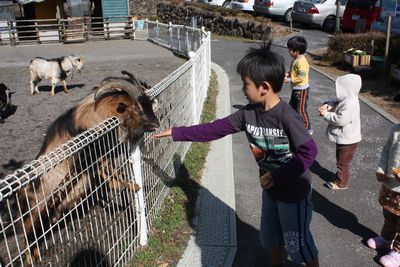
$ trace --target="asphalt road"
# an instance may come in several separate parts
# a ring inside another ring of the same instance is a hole
[[[324,135],[324,131],[327,125],[318,115],[317,108],[323,101],[335,96],[334,82],[317,72],[310,70],[311,88],[308,108],[314,131],[314,138],[318,145],[319,153],[316,161],[312,168],[314,193],[313,194],[314,210],[312,224],[312,230],[319,250],[320,266],[344,267],[365,266],[377,266],[377,253],[364,245],[362,241],[379,233],[383,222],[381,211],[378,201],[379,184],[375,179],[375,171],[380,152],[392,125],[390,121],[365,104],[361,103],[363,141],[359,145],[351,169],[351,186],[349,190],[337,191],[332,191],[323,186],[326,180],[330,179],[335,171],[335,144],[328,141]],[[261,191],[258,180],[258,170],[244,134],[233,135],[233,150],[237,223],[238,245],[234,266],[269,266],[269,258],[266,252],[261,247],[259,241],[259,229],[261,205]],[[220,65],[227,73],[230,80],[230,99],[232,106],[232,112],[236,111],[235,105],[246,105],[246,100],[241,90],[241,79],[235,71],[237,63],[245,54],[247,49],[259,44],[217,40],[212,42],[212,61]],[[326,46],[328,35],[316,30],[310,30],[303,33],[309,43],[309,51]],[[275,50],[285,57],[287,68],[289,68],[290,60],[287,49],[282,47],[289,37],[279,40],[275,40]],[[283,101],[288,101],[290,96],[290,88],[285,84],[281,94]],[[287,260],[287,266],[297,266],[297,265]]]

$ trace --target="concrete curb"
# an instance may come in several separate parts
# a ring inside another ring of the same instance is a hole
[[[236,230],[235,196],[234,185],[232,146],[232,140],[231,136],[227,136],[211,143],[210,150],[206,160],[205,169],[202,179],[202,185],[197,203],[196,234],[192,236],[184,253],[177,266],[181,267],[186,266],[194,267],[207,266],[232,266],[235,256],[237,247]],[[218,79],[217,118],[225,117],[231,113],[230,108],[229,81],[227,74],[221,67],[212,62],[212,68],[216,72]]]

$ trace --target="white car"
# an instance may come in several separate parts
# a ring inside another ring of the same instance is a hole
[[[299,22],[305,24],[311,24],[318,25],[327,31],[332,31],[335,29],[336,21],[336,0],[299,0],[294,3],[293,10],[291,15],[294,22]],[[340,0],[339,11],[339,17],[342,17],[345,9],[346,0]]]
[[[253,8],[254,10],[254,14],[257,15],[263,15],[278,16],[283,17],[286,22],[289,22],[291,19],[291,13],[293,5],[295,1],[296,0],[255,0],[255,3]]]
[[[231,2],[231,0],[201,0],[197,1],[205,4],[220,6],[228,8],[230,8]]]
[[[232,9],[238,9],[244,11],[253,12],[253,10],[254,0],[234,0],[236,1],[232,1],[231,4]]]

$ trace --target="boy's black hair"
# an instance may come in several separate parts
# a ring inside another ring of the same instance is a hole
[[[268,40],[263,42],[260,48],[250,48],[247,54],[240,61],[237,66],[237,73],[241,75],[242,77],[246,76],[251,79],[252,79],[256,86],[260,86],[264,81],[269,83],[271,85],[274,92],[277,93],[281,90],[285,74],[284,58],[280,55],[276,53],[271,51],[272,40]]]
[[[291,38],[290,38],[287,43],[287,47],[290,49],[288,50],[297,51],[301,54],[303,54],[306,52],[307,48],[307,42],[305,38],[301,36],[295,36]]]

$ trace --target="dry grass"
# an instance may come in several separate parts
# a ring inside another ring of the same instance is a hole
[[[377,75],[363,80],[363,85],[360,94],[361,95],[391,115],[400,120],[400,103],[393,100],[394,96],[400,93],[400,83],[392,81],[389,81],[388,77],[384,75]],[[324,73],[326,73],[334,79],[341,75],[351,72],[351,69],[342,65],[336,65],[331,62],[325,60],[326,47],[323,49],[315,50],[306,55],[308,60],[312,66],[320,70]]]

